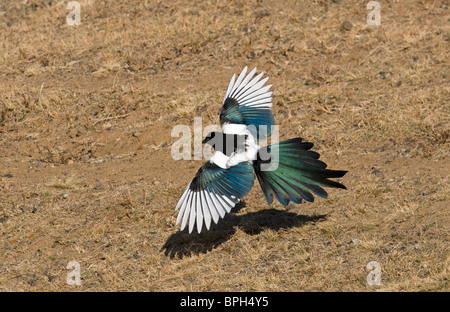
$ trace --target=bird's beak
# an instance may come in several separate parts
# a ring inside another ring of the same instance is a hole
[[[208,142],[208,138],[206,136],[206,138],[202,140],[203,145],[204,144]]]

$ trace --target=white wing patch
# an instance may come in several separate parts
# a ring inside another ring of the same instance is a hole
[[[226,155],[219,151],[216,151],[209,161],[214,164],[215,164],[221,168],[223,169],[227,169],[230,167],[228,166],[227,165],[228,160],[229,162],[230,157]]]
[[[240,135],[247,134],[251,133],[247,130],[247,125],[243,124],[236,124],[228,123],[224,123],[222,127],[222,129],[223,133],[228,134],[236,134]]]
[[[194,225],[196,225],[198,234],[200,233],[204,223],[208,230],[210,229],[211,221],[213,221],[216,225],[220,218],[224,217],[227,212],[228,214],[235,205],[240,200],[234,196],[230,198],[224,195],[219,195],[214,186],[210,185],[204,189],[199,191],[194,191],[190,189],[190,184],[189,184],[183,194],[176,206],[175,210],[180,209],[176,221],[177,226],[181,222],[181,231],[184,230],[189,221],[189,233],[193,232]]]
[[[227,98],[232,98],[238,101],[239,105],[252,107],[265,108],[272,108],[272,92],[268,92],[272,85],[263,86],[269,78],[267,77],[260,81],[264,73],[261,73],[252,79],[257,69],[255,68],[245,77],[248,67],[246,66],[242,71],[236,81],[236,75],[233,75],[224,98],[224,103]]]

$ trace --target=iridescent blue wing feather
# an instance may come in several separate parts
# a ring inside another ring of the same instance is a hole
[[[189,233],[191,233],[195,224],[199,234],[204,224],[208,230],[211,224],[211,220],[215,223],[234,207],[252,188],[254,181],[253,167],[247,162],[240,163],[228,169],[224,169],[210,162],[206,162],[198,171],[191,183],[186,188],[175,209],[179,211],[176,223],[181,223],[181,230],[183,230],[189,222]]]
[[[263,86],[268,81],[268,77],[261,80],[263,72],[253,78],[256,72],[256,67],[246,76],[247,70],[246,66],[237,79],[235,75],[232,77],[225,96],[222,109],[220,113],[220,121],[222,125],[226,123],[235,124],[244,124],[248,126],[255,138],[259,140],[271,135],[272,127],[275,123],[271,109],[272,105],[272,92],[268,92],[272,85]]]

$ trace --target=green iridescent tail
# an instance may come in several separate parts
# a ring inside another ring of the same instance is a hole
[[[258,153],[258,158],[254,161],[253,165],[255,172],[268,204],[272,204],[274,196],[282,204],[286,206],[291,200],[295,203],[300,203],[304,200],[312,202],[314,199],[313,193],[321,197],[326,198],[329,194],[321,187],[330,187],[346,189],[344,185],[328,178],[339,178],[345,175],[348,171],[326,169],[327,165],[323,161],[319,160],[320,155],[316,152],[310,150],[314,145],[309,142],[302,142],[302,138],[295,138],[267,146],[260,149]],[[268,160],[267,154],[272,158]]]

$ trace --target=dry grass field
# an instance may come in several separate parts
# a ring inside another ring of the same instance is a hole
[[[444,0],[381,0],[381,26],[366,24],[368,0],[248,1],[131,1],[81,0],[81,26],[69,26],[66,21],[68,1],[52,0],[0,1],[0,291],[448,291],[450,275],[450,143],[450,3]],[[171,156],[171,146],[178,138],[171,137],[173,126],[183,124],[193,128],[194,117],[203,117],[203,126],[219,123],[218,114],[230,77],[246,65],[268,74],[274,93],[273,110],[276,124],[280,124],[280,140],[299,136],[315,144],[314,149],[331,168],[350,171],[340,180],[348,190],[327,189],[330,198],[300,205],[267,205],[257,182],[243,203],[208,232],[190,235],[175,225],[175,204],[203,161],[175,161]],[[81,264],[81,286],[67,285],[68,263],[74,259]],[[369,285],[366,280],[370,260],[380,263],[382,285]]]

